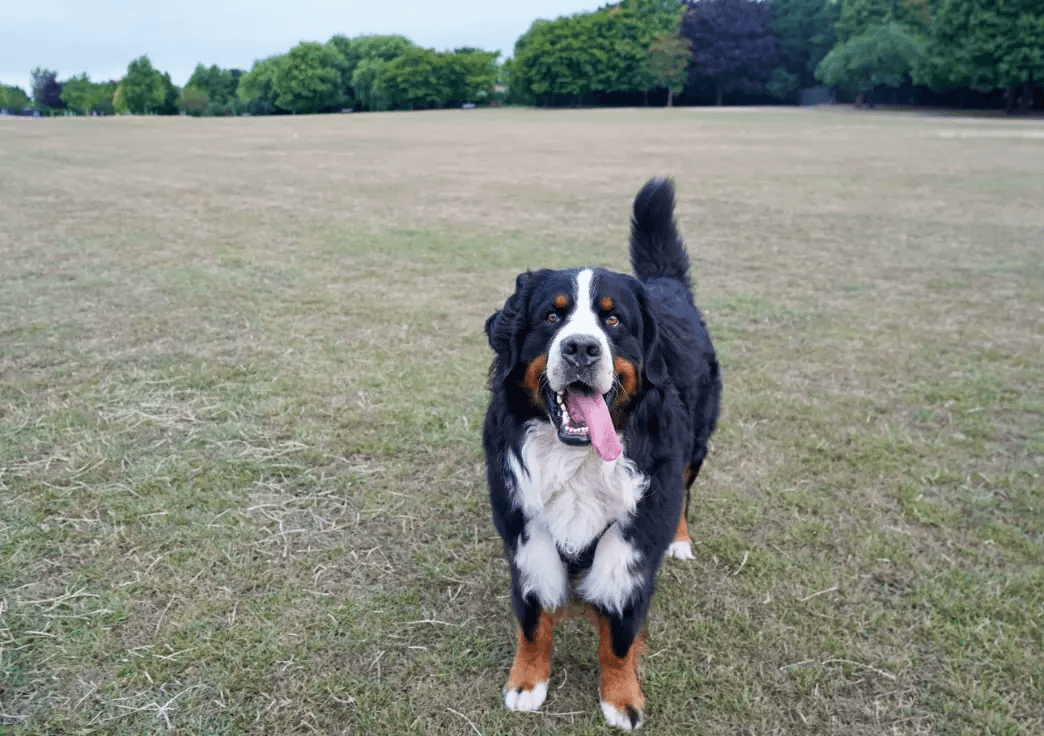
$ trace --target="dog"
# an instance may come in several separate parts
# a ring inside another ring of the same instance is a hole
[[[689,278],[689,257],[674,220],[674,186],[669,179],[651,179],[635,197],[629,246],[634,276],[596,268],[528,271],[517,276],[514,293],[484,324],[494,356],[489,375],[491,398],[482,431],[492,514],[510,569],[512,603],[518,626],[515,658],[502,697],[508,710],[537,711],[547,696],[553,628],[571,601],[581,603],[599,630],[599,692],[602,711],[609,724],[629,731],[643,725],[645,697],[638,682],[637,667],[646,636],[642,631],[663,557],[692,558],[687,522],[689,490],[704,461],[719,412],[721,381],[715,352],[703,318],[694,304]]]

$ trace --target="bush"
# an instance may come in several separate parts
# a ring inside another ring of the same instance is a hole
[[[207,113],[210,105],[210,97],[205,91],[197,87],[191,86],[185,88],[181,95],[180,104],[180,108],[185,114],[198,117]]]

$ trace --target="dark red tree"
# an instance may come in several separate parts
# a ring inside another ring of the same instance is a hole
[[[52,70],[37,67],[31,71],[31,75],[34,101],[41,106],[59,109],[66,107],[60,96],[62,88],[61,83],[57,81],[57,72]]]
[[[779,55],[779,42],[767,27],[772,16],[771,3],[754,0],[697,0],[684,2],[685,10],[681,25],[681,34],[693,43],[693,76],[708,80],[715,86],[717,103],[721,106],[724,93],[738,89],[753,92],[760,91],[777,63]]]

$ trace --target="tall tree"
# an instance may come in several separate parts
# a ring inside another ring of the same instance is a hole
[[[557,97],[568,97],[578,102],[585,94],[596,92],[643,91],[649,87],[647,52],[654,38],[665,32],[677,31],[681,4],[675,0],[625,0],[594,12],[561,17],[552,21],[538,19],[516,43],[514,57],[510,67],[510,85],[515,94],[547,102]]]
[[[334,47],[312,42],[303,42],[280,58],[273,81],[276,106],[284,110],[299,113],[313,113],[322,111],[343,103],[344,97],[341,87],[341,77],[340,66],[343,59]]]
[[[724,93],[734,90],[761,91],[776,64],[779,53],[778,39],[767,28],[771,15],[771,4],[754,0],[698,0],[684,3],[687,7],[681,23],[681,32],[692,44],[695,75],[706,79],[714,85],[716,92],[716,104],[722,105]]]
[[[32,101],[28,94],[18,86],[0,85],[0,108],[9,109],[16,113],[31,105]]]
[[[941,0],[927,34],[925,60],[914,73],[918,81],[937,89],[968,87],[984,91],[1001,88],[1006,90],[1009,109],[1015,105],[1017,88],[1023,87],[1023,104],[1032,104],[1031,96],[1035,83],[1044,78],[1044,5],[1037,0]]]
[[[65,104],[61,98],[61,84],[57,79],[57,71],[36,67],[31,72],[33,99],[40,107],[55,109],[64,108]]]
[[[233,114],[239,111],[238,99],[236,95],[238,84],[242,71],[237,69],[225,69],[215,65],[207,67],[202,64],[197,64],[196,68],[186,84],[186,89],[193,88],[204,92],[209,100],[208,111],[212,114]],[[194,93],[190,96],[194,101],[194,105],[198,106],[199,95]]]
[[[168,73],[162,73],[154,68],[147,55],[143,55],[129,63],[127,72],[121,81],[115,98],[117,111],[135,114],[177,114],[178,90],[173,84]]]
[[[856,104],[860,106],[864,101],[873,106],[872,90],[879,85],[898,86],[909,72],[919,63],[923,52],[919,40],[894,22],[871,27],[862,33],[838,44],[830,51],[817,68],[815,76],[826,84],[841,87],[857,95]]]
[[[355,98],[364,110],[382,110],[387,109],[391,106],[391,102],[379,87],[374,86],[382,70],[389,62],[377,57],[363,58],[355,67],[352,78],[352,88],[355,94]]]
[[[357,75],[371,67],[375,74],[371,87],[377,97],[376,106],[383,109],[394,107],[418,108],[439,107],[481,101],[489,97],[497,74],[496,59],[499,53],[474,50],[451,52],[439,52],[414,46],[400,56],[389,61],[378,59],[366,59],[357,66]]]
[[[840,7],[837,21],[835,25],[837,43],[843,43],[856,36],[864,34],[873,29],[890,24],[896,24],[910,35],[921,36],[927,32],[932,19],[932,6],[938,0],[840,0]]]
[[[417,47],[408,39],[399,35],[362,35],[339,43],[338,49],[348,48],[345,68],[351,68],[351,76],[346,88],[346,94],[353,96],[363,109],[370,110],[385,109],[392,104],[385,94],[373,86],[377,78],[379,70],[386,64],[402,56],[408,51]]]
[[[772,17],[768,24],[769,30],[778,38],[780,50],[779,64],[773,71],[767,86],[770,93],[782,99],[792,98],[798,89],[815,85],[814,70],[834,45],[835,39],[834,26],[838,18],[839,4],[830,0],[771,0]]]
[[[281,55],[274,55],[263,59],[255,61],[250,71],[240,77],[237,89],[237,96],[248,112],[253,115],[262,114],[271,114],[277,110],[276,103],[275,81],[281,59]]]
[[[88,114],[91,106],[95,99],[95,86],[85,71],[82,75],[70,77],[62,83],[61,98],[66,104],[68,109],[80,115]]]
[[[665,33],[657,37],[650,46],[648,64],[651,82],[656,86],[668,88],[667,107],[672,106],[674,95],[683,91],[689,75],[689,67],[692,57],[691,42],[677,33]]]
[[[155,105],[153,112],[160,115],[173,115],[178,113],[178,102],[180,91],[173,83],[169,74],[165,72],[157,72],[154,78],[154,93]]]
[[[365,60],[390,61],[402,55],[409,49],[414,47],[413,43],[401,35],[364,35],[351,38],[339,34],[332,37],[326,44],[337,50],[342,60],[339,66],[342,90],[346,100],[360,101],[372,99],[372,90],[369,85],[373,82],[373,73],[364,71],[359,78],[368,80],[366,88],[356,89],[354,81],[356,69]],[[364,101],[362,106],[367,109],[373,109]],[[379,64],[370,64],[371,70]]]
[[[116,87],[116,83],[110,82],[93,83],[85,71],[80,75],[71,77],[61,83],[61,98],[70,110],[78,114],[83,115],[94,113],[109,114],[113,113],[112,100]]]

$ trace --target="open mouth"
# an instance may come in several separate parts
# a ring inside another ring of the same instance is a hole
[[[563,443],[574,446],[594,445],[595,450],[603,460],[615,460],[622,451],[609,411],[615,396],[615,387],[605,394],[599,394],[594,387],[581,381],[575,381],[559,392],[552,390],[546,381],[543,388],[545,404],[548,408],[549,415],[558,432],[558,439]]]

